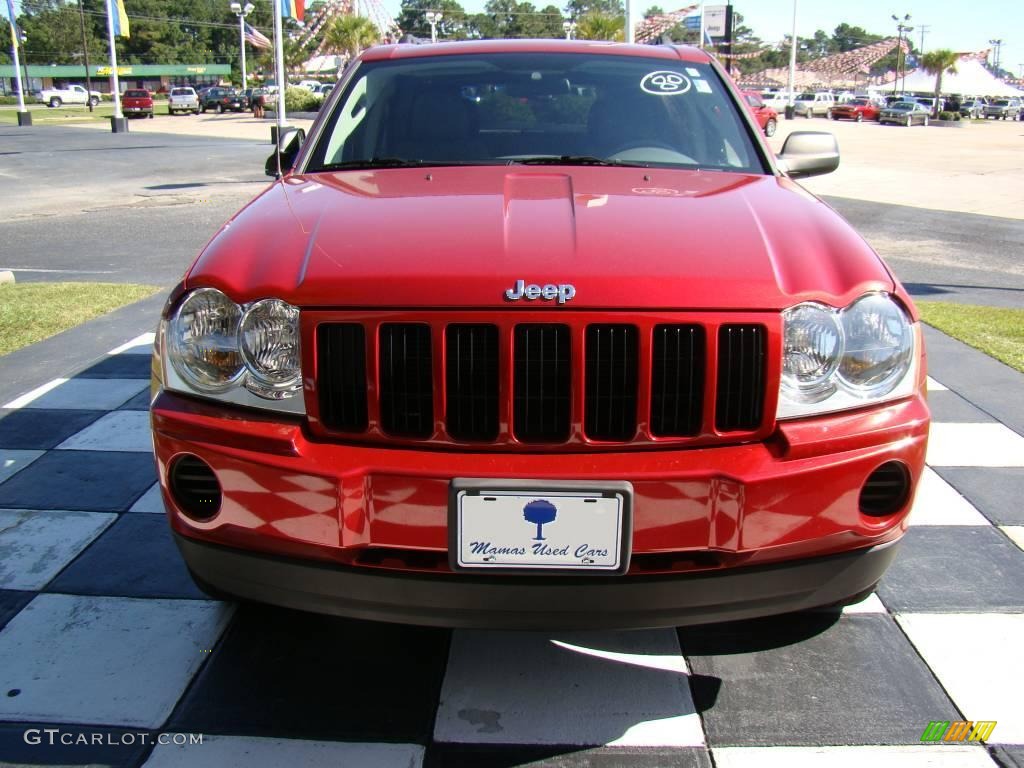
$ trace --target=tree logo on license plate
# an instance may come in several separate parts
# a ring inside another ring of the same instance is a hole
[[[535,541],[544,541],[543,530],[544,525],[554,522],[557,516],[557,509],[550,501],[540,499],[532,501],[526,504],[524,508],[524,519],[528,522],[536,525],[536,532]]]

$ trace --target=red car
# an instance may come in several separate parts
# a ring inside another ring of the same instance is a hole
[[[868,99],[853,99],[853,100],[839,104],[831,108],[830,113],[830,117],[835,120],[846,119],[854,120],[857,122],[861,122],[865,120],[878,120],[880,111],[880,107]]]
[[[143,89],[126,89],[121,98],[122,110],[123,114],[128,117],[135,116],[140,116],[152,118],[154,113],[154,104],[151,93],[147,90]]]
[[[778,114],[776,110],[766,105],[758,93],[750,91],[744,91],[742,95],[748,106],[755,117],[756,121],[767,137],[773,136],[777,127]]]
[[[352,63],[309,132],[284,132],[267,170],[279,178],[220,229],[169,296],[156,336],[151,414],[159,476],[168,519],[187,566],[207,593],[368,619],[435,625],[534,628],[652,627],[743,618],[855,601],[872,589],[895,556],[924,461],[929,422],[920,323],[911,299],[880,258],[837,213],[791,180],[836,169],[840,156],[830,133],[795,132],[775,158],[728,75],[704,52],[690,47],[610,45],[601,41],[493,41],[371,47]]]

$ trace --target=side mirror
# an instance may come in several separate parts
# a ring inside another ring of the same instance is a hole
[[[838,144],[833,134],[825,132],[803,131],[795,131],[788,136],[777,159],[779,168],[792,178],[801,178],[830,173],[838,168],[840,160]]]
[[[275,151],[267,160],[265,164],[265,174],[272,177],[278,178],[292,168],[306,137],[304,129],[287,129],[279,134],[277,147]]]

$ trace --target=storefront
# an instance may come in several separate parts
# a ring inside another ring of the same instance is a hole
[[[135,65],[118,65],[119,84],[122,91],[129,88],[145,88],[154,92],[162,92],[174,85],[216,85],[226,82],[232,72],[229,64],[153,64]],[[27,68],[28,83],[26,89],[29,93],[53,87],[62,87],[72,84],[85,85],[85,68],[81,65],[31,65],[22,68],[22,79]],[[110,65],[100,64],[89,66],[93,89],[105,93],[110,92]],[[12,64],[0,65],[0,95],[10,95],[16,92],[16,83]]]

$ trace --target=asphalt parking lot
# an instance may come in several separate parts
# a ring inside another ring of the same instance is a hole
[[[727,625],[624,633],[507,633],[434,630],[349,621],[208,600],[188,580],[161,518],[146,412],[147,354],[159,301],[86,325],[0,361],[0,762],[19,764],[463,766],[752,766],[780,765],[1024,766],[1024,668],[1019,659],[1024,632],[1024,376],[941,334],[928,332],[934,427],[924,476],[902,554],[875,594],[853,607]],[[261,167],[269,146],[263,139],[158,132],[172,120],[156,118],[125,138],[92,128],[2,129],[0,269],[15,268],[18,279],[95,279],[172,284],[205,241],[234,209],[266,184]],[[917,295],[1017,306],[1024,304],[1024,221],[1002,197],[1017,195],[1023,124],[972,126],[966,130],[888,128],[818,121],[784,121],[776,144],[793,128],[835,129],[845,153],[841,172],[807,183],[854,223]],[[988,745],[921,744],[921,732],[933,720],[996,720]],[[987,181],[946,182],[951,192],[936,197],[935,180],[950,168],[980,163],[972,152],[935,149],[973,136],[997,148],[984,155]],[[156,742],[168,733],[205,735],[200,744]],[[3,381],[15,365],[26,372],[14,387]],[[878,166],[882,152],[897,168]]]

